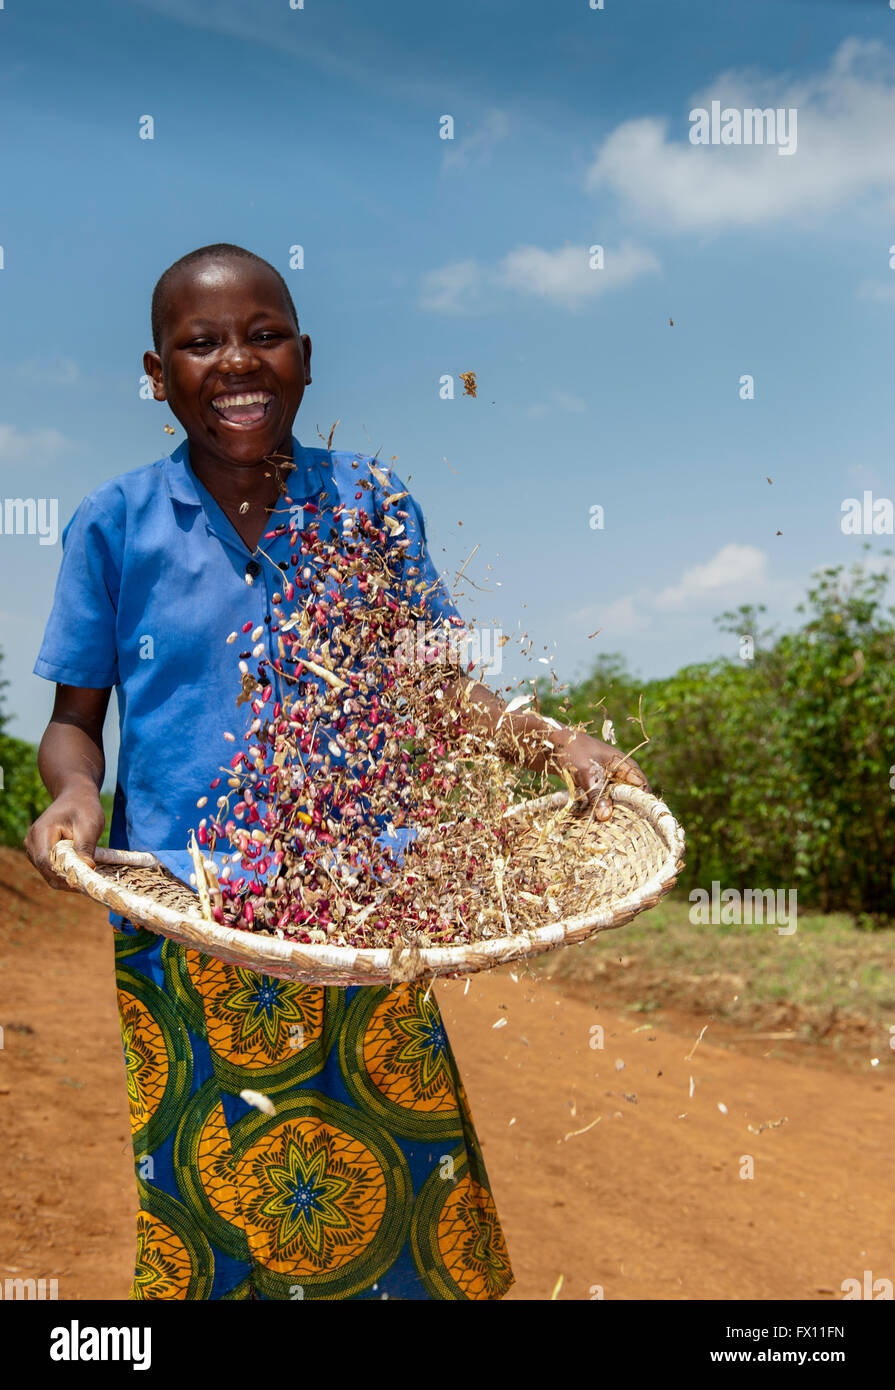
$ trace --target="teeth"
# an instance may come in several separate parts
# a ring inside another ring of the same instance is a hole
[[[272,399],[272,394],[268,392],[255,392],[246,394],[217,396],[212,403],[216,409],[228,408],[236,406],[244,406],[254,404],[263,404]]]

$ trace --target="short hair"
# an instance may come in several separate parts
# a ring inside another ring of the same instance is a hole
[[[151,330],[155,351],[159,352],[162,339],[163,322],[167,311],[168,296],[172,282],[181,271],[198,262],[215,260],[246,259],[266,268],[276,277],[282,288],[297,328],[299,324],[297,312],[288,287],[280,272],[266,260],[245,248],[230,243],[217,243],[193,250],[177,260],[164,271],[154,287],[151,304]]]

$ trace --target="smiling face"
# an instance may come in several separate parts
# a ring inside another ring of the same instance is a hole
[[[311,339],[300,334],[276,274],[250,259],[234,258],[199,262],[182,269],[167,292],[160,353],[146,352],[143,366],[152,380],[155,399],[165,401],[188,435],[192,465],[227,470],[256,465],[274,454],[291,456],[291,429],[310,377]]]

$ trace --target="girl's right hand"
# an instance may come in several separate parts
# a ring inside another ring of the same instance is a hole
[[[96,787],[91,782],[63,792],[31,826],[23,844],[29,859],[49,885],[57,890],[73,891],[63,877],[55,872],[51,863],[51,849],[62,839],[72,839],[75,850],[91,867],[95,867],[94,851],[105,826],[105,816]]]

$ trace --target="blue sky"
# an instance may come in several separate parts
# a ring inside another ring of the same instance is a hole
[[[424,509],[433,557],[450,581],[476,545],[458,601],[465,617],[535,639],[529,659],[507,645],[501,685],[554,668],[562,681],[581,676],[597,652],[621,651],[644,678],[737,648],[712,617],[743,602],[766,602],[770,618],[787,625],[815,567],[860,558],[862,541],[840,531],[841,502],[866,490],[892,496],[891,342],[895,294],[889,251],[895,236],[895,11],[879,3],[610,0],[597,12],[586,1],[464,0],[444,8],[403,0],[309,0],[297,11],[285,0],[95,0],[75,8],[58,0],[4,0],[0,57],[4,181],[0,433],[2,496],[58,497],[60,531],[85,493],[107,478],[165,455],[182,437],[165,435],[166,407],[138,397],[153,283],[171,260],[208,241],[235,240],[271,260],[287,277],[313,348],[313,376],[295,430],[310,445],[339,418],[335,445],[392,457]],[[30,674],[52,597],[62,547],[3,533],[0,626],[12,733],[37,741],[51,709],[53,687]],[[798,149],[788,158],[772,147],[692,146],[688,112],[716,98],[725,106],[797,108]],[[474,370],[479,396],[440,399],[439,378]],[[604,269],[587,268],[587,247],[604,246]],[[289,270],[290,245],[304,246],[305,269]],[[754,376],[755,399],[739,399],[742,375]],[[453,116],[455,139],[439,139],[441,116]],[[138,138],[143,115],[154,118],[154,140]],[[604,507],[604,529],[589,525],[594,505]],[[106,757],[114,764],[113,700]]]

